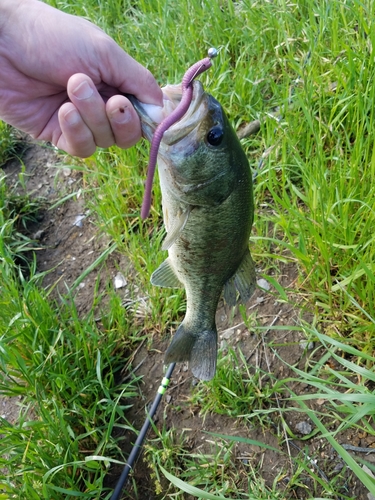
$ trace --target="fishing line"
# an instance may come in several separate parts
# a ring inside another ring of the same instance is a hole
[[[166,374],[159,387],[156,396],[149,412],[130,454],[128,460],[118,481],[110,500],[119,500],[122,491],[127,482],[128,476],[140,452],[148,430],[155,414],[157,410],[162,397],[166,391],[170,381],[171,376],[175,367],[176,363],[171,363],[168,367]]]

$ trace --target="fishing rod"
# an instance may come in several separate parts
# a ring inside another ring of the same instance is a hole
[[[139,434],[137,439],[128,458],[127,462],[117,483],[114,491],[111,497],[111,500],[120,500],[121,493],[126,484],[130,472],[140,452],[148,430],[162,398],[168,387],[176,363],[171,363],[168,367],[165,377],[162,380],[153,403]]]

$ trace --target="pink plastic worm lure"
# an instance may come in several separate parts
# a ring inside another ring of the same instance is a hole
[[[209,48],[207,57],[197,62],[187,70],[182,80],[182,97],[180,102],[171,114],[166,117],[156,128],[151,143],[147,177],[146,181],[145,190],[141,211],[141,215],[142,219],[146,219],[149,215],[151,204],[151,196],[153,180],[159,147],[164,133],[167,130],[175,123],[182,118],[188,109],[192,99],[193,91],[192,82],[196,77],[212,66],[211,59],[217,56],[218,52],[215,48]]]

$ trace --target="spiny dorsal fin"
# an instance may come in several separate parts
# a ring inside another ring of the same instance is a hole
[[[185,211],[181,213],[179,217],[177,217],[170,229],[162,245],[162,250],[168,250],[174,243],[183,230],[186,224],[191,211],[190,206]]]
[[[256,278],[255,265],[253,261],[249,250],[247,250],[241,263],[234,276],[234,283],[236,288],[239,292],[240,296],[240,301],[245,304],[250,298],[254,292],[256,287]]]
[[[182,287],[181,283],[177,277],[172,267],[168,258],[152,273],[150,281],[153,285],[161,287],[166,287],[173,288]]]

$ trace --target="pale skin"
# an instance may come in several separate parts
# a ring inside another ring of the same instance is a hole
[[[0,0],[0,119],[42,141],[48,141],[71,155],[87,157],[93,154],[97,147],[105,148],[115,144],[121,148],[129,148],[141,138],[141,128],[139,118],[129,100],[122,93],[134,94],[139,101],[162,106],[163,97],[162,92],[151,73],[120,48],[113,40],[97,27],[84,19],[66,14],[37,0]]]

